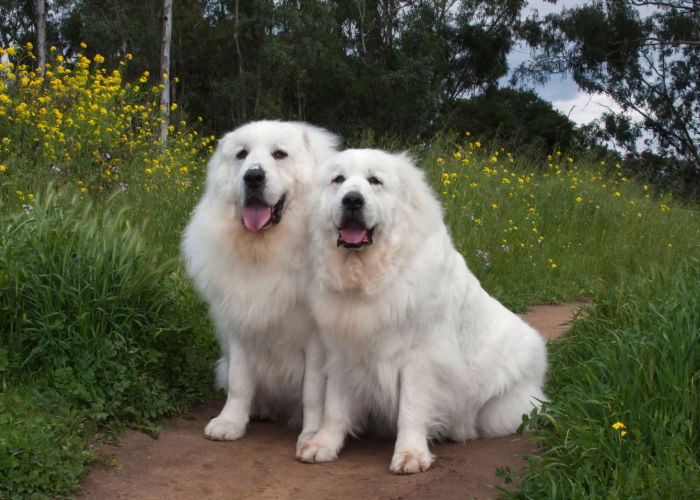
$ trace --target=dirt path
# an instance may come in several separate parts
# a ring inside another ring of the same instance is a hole
[[[136,431],[128,430],[119,445],[106,445],[102,451],[115,457],[119,464],[116,470],[95,469],[81,483],[86,494],[83,498],[106,499],[233,499],[256,498],[266,499],[385,498],[397,499],[426,498],[493,498],[499,493],[491,485],[503,483],[493,473],[500,466],[521,467],[523,462],[520,456],[536,451],[535,443],[513,437],[477,440],[462,444],[450,443],[434,444],[431,448],[437,459],[429,472],[408,476],[394,476],[387,470],[393,449],[393,441],[370,437],[349,441],[337,462],[318,465],[301,464],[294,459],[296,432],[276,423],[252,422],[244,439],[232,442],[213,442],[203,438],[202,431],[208,420],[218,414],[222,403],[196,411],[183,418],[174,418],[156,440]],[[567,328],[561,325],[570,319],[580,304],[570,304],[561,306],[538,306],[522,317],[549,339],[559,337]]]

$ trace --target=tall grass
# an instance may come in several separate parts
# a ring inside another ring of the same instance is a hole
[[[185,408],[192,399],[209,394],[210,368],[216,352],[206,323],[191,320],[206,317],[201,305],[177,277],[178,263],[176,259],[162,259],[157,249],[145,244],[139,227],[132,227],[125,218],[126,211],[71,202],[52,194],[34,203],[29,213],[17,215],[0,230],[0,325],[0,370],[3,385],[2,408],[6,411],[22,393],[28,395],[26,406],[40,417],[1,412],[6,423],[0,428],[2,489],[13,494],[39,490],[51,495],[69,493],[53,484],[52,475],[64,475],[59,483],[74,484],[75,480],[55,456],[56,450],[29,448],[47,434],[55,441],[80,446],[89,436],[82,427],[120,423],[155,430],[160,417]],[[68,424],[41,428],[55,410],[67,417]],[[32,477],[37,467],[41,467],[43,476]],[[76,449],[65,453],[74,458]]]
[[[458,250],[464,254],[472,271],[481,279],[488,291],[513,308],[522,309],[529,304],[592,297],[609,286],[626,282],[627,278],[650,268],[668,271],[676,267],[690,254],[697,255],[700,249],[700,215],[693,208],[684,208],[667,194],[656,193],[648,186],[635,184],[621,174],[619,165],[607,165],[584,158],[576,159],[560,153],[537,156],[531,152],[522,157],[499,149],[488,150],[476,140],[446,151],[441,144],[428,151],[423,166],[444,203],[444,215]]]
[[[33,56],[29,47],[0,49],[0,148],[0,426],[0,497],[69,496],[95,457],[91,447],[101,431],[118,429],[125,424],[157,432],[165,415],[185,409],[192,401],[210,395],[211,365],[216,354],[205,307],[183,278],[177,252],[180,232],[197,197],[205,158],[214,141],[183,121],[175,108],[166,149],[157,141],[160,116],[158,101],[159,85],[149,85],[149,74],[132,83],[122,81],[121,69],[106,73],[100,56],[65,61],[52,52],[45,74],[31,69]]]
[[[597,297],[596,304],[574,323],[573,329],[565,338],[550,345],[551,374],[547,388],[552,400],[544,414],[535,418],[543,426],[536,432],[544,453],[529,458],[529,466],[518,478],[520,491],[508,495],[517,498],[696,498],[700,487],[700,400],[697,387],[700,380],[700,260],[691,258],[670,275],[657,272],[629,280],[625,288],[614,287]],[[502,474],[511,479],[517,476],[510,470]]]

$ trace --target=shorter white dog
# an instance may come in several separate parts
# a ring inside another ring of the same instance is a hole
[[[443,220],[440,206],[422,174],[404,153],[395,155],[375,150],[349,150],[333,156],[322,169],[311,197],[312,258],[317,259],[310,294],[312,308],[321,328],[328,353],[326,399],[322,427],[310,441],[299,445],[296,458],[305,462],[334,461],[348,433],[355,434],[371,421],[397,434],[390,470],[395,473],[413,473],[427,470],[434,459],[428,448],[428,439],[448,439],[457,441],[512,434],[522,422],[522,417],[545,399],[542,388],[546,370],[546,348],[538,333],[484,291],[454,247]]]

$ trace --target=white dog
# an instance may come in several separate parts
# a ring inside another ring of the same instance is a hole
[[[413,473],[427,470],[434,459],[428,448],[428,439],[463,440],[512,434],[522,421],[522,416],[545,399],[542,390],[546,369],[546,348],[539,334],[484,291],[454,247],[443,220],[440,206],[422,175],[405,154],[394,155],[375,150],[347,150],[333,157],[322,169],[310,200],[315,209],[311,217],[312,253],[316,260],[310,300],[327,348],[327,388],[323,424],[314,438],[298,447],[297,458],[305,462],[334,461],[348,433],[354,434],[370,421],[387,427],[397,435],[390,471],[397,473]]]
[[[243,436],[251,414],[264,417],[287,418],[292,425],[300,424],[304,405],[301,441],[313,435],[320,425],[325,380],[321,376],[323,356],[319,334],[305,299],[309,279],[307,193],[317,165],[335,153],[337,138],[327,131],[304,123],[263,121],[247,124],[225,135],[221,140],[208,165],[206,189],[185,230],[181,248],[188,272],[193,278],[197,288],[209,303],[223,354],[218,367],[218,384],[227,390],[227,400],[219,416],[211,420],[204,432],[209,439],[233,440]]]

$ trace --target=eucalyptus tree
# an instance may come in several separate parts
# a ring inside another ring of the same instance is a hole
[[[631,149],[644,130],[650,137],[646,144],[664,154],[672,154],[690,163],[696,171],[700,171],[700,1],[692,0],[596,0],[584,5],[540,18],[535,15],[521,24],[521,34],[534,50],[535,58],[519,68],[517,77],[545,81],[553,74],[570,74],[582,90],[609,95],[622,109],[622,113],[608,112],[605,120],[605,129],[609,135]],[[630,119],[630,111],[637,119]]]

